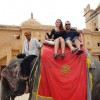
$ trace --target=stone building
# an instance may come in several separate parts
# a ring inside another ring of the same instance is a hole
[[[32,15],[31,18],[23,22],[22,22],[20,26],[10,25],[0,25],[0,63],[1,69],[7,65],[11,59],[15,58],[17,54],[21,52],[22,48],[23,41],[25,40],[24,32],[29,31],[33,32],[32,33],[32,37],[36,37],[42,44],[45,37],[45,31],[49,31],[48,32],[53,28],[55,27],[53,26],[47,25],[43,25],[39,22],[35,20],[37,19],[32,18],[34,17]]]
[[[84,15],[85,19],[86,23],[85,21],[86,25],[86,29],[90,29],[92,31],[100,31],[100,2],[99,4],[95,10],[91,9],[90,5],[88,4],[87,6],[84,10]]]
[[[100,61],[100,31],[92,31],[88,29],[84,29],[83,32],[83,38],[84,46],[88,49],[91,54],[92,54],[93,58],[95,58],[95,59]]]
[[[84,14],[86,26],[86,29],[82,31],[85,33],[83,34],[84,44],[87,49],[88,47],[88,49],[91,53],[93,57],[100,61],[100,3],[95,10],[91,9],[89,4],[88,6],[87,4],[87,6],[84,10]]]

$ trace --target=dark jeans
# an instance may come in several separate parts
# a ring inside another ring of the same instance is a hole
[[[17,55],[17,58],[22,58],[26,57],[26,54],[21,53]]]
[[[38,56],[34,55],[28,55],[30,56],[26,56],[23,60],[21,64],[21,76],[29,76],[30,75],[31,67],[31,63],[34,59],[34,58]]]

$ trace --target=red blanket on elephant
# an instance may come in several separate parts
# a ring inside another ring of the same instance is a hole
[[[41,53],[41,76],[38,89],[38,95],[42,97],[51,98],[54,100],[86,100],[86,82],[86,54],[84,49],[82,48],[84,51],[84,53],[80,55],[76,55],[76,52],[72,54],[68,47],[66,47],[65,54],[65,58],[63,59],[60,57],[56,59],[55,60],[53,55],[54,53],[54,47],[52,46],[44,45],[44,46]],[[61,53],[61,49],[59,49],[58,52]]]

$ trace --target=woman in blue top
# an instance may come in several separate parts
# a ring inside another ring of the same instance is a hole
[[[53,38],[54,40],[55,45],[54,46],[54,57],[55,59],[59,56],[61,55],[58,53],[59,44],[61,43],[61,48],[62,52],[61,57],[64,58],[65,56],[65,52],[64,54],[65,48],[65,42],[66,36],[66,32],[63,27],[62,21],[59,19],[57,19],[55,23],[55,27],[56,26],[54,30],[53,28],[50,35],[47,33],[46,33],[49,38]]]

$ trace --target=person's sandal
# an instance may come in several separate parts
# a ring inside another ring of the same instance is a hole
[[[65,54],[63,52],[61,55],[62,60],[65,56]]]
[[[61,54],[58,53],[54,54],[54,58],[57,59],[60,55]]]
[[[71,52],[73,53],[77,51],[78,49],[79,48],[74,48]]]

